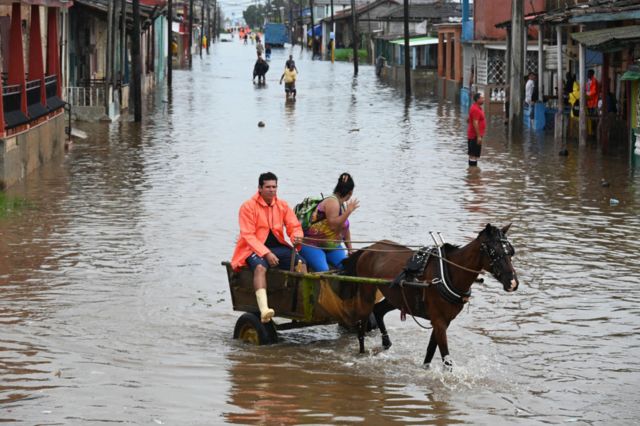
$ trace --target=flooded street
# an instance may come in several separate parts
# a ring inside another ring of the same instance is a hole
[[[457,106],[424,97],[405,103],[402,91],[375,80],[373,67],[363,65],[356,79],[351,64],[313,61],[297,47],[293,55],[300,71],[297,103],[285,102],[283,86],[277,84],[289,50],[274,50],[265,88],[250,84],[255,48],[235,42],[213,44],[210,57],[194,58],[193,71],[175,71],[171,96],[162,88],[147,97],[148,113],[140,125],[125,120],[114,123],[76,124],[90,139],[75,142],[64,161],[44,167],[6,194],[26,201],[21,209],[0,219],[0,422],[30,424],[341,424],[365,422],[369,424],[633,424],[640,418],[640,242],[640,177],[633,173],[624,150],[569,144],[569,157],[560,157],[552,138],[526,134],[523,140],[507,140],[499,117],[491,122],[478,170],[467,168],[466,121]],[[237,212],[241,203],[255,193],[259,173],[271,170],[279,176],[279,196],[293,205],[310,195],[329,194],[342,171],[353,174],[360,207],[349,219],[354,240],[392,239],[407,244],[430,244],[429,231],[441,231],[449,243],[465,244],[487,224],[513,224],[509,232],[521,285],[512,295],[487,274],[484,284],[475,284],[473,299],[449,328],[449,347],[456,366],[451,374],[444,372],[437,354],[431,371],[421,369],[429,334],[410,319],[402,323],[396,310],[385,317],[394,346],[382,353],[378,333],[367,336],[368,355],[358,356],[357,338],[332,325],[281,332],[277,346],[252,347],[231,339],[238,312],[233,312],[226,274],[220,262],[231,258],[238,230]]]

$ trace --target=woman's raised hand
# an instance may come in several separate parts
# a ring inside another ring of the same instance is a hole
[[[347,202],[347,210],[349,214],[356,210],[359,206],[359,201],[355,198],[353,198]]]

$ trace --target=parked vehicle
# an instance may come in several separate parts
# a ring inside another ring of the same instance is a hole
[[[289,41],[288,33],[286,25],[279,23],[266,23],[264,30],[264,44],[273,47],[284,47],[285,43],[288,43]]]

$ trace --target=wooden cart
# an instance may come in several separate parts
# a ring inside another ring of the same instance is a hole
[[[260,345],[276,343],[278,339],[277,331],[340,322],[334,313],[324,308],[323,299],[336,298],[348,300],[354,290],[353,283],[362,284],[387,285],[390,281],[349,276],[333,273],[302,273],[286,271],[278,269],[269,269],[267,273],[267,293],[270,307],[274,309],[277,317],[290,320],[279,324],[273,321],[265,324],[261,322],[253,285],[253,272],[248,268],[244,268],[239,271],[234,271],[229,262],[222,262],[227,271],[233,309],[244,313],[238,318],[234,330],[234,338]]]

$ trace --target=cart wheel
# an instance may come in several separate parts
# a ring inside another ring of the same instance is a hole
[[[273,320],[266,324],[261,322],[259,316],[254,313],[243,313],[237,321],[235,326],[233,335],[234,339],[239,339],[245,342],[257,345],[265,345],[277,343],[277,334]]]

